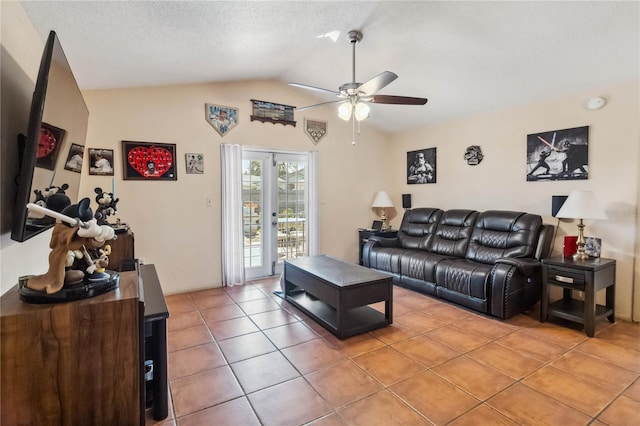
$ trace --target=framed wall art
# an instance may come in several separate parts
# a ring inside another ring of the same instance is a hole
[[[238,109],[236,108],[225,106],[206,103],[205,106],[205,117],[208,123],[223,137],[237,126],[239,113]]]
[[[84,146],[76,144],[72,144],[69,150],[65,164],[64,169],[72,171],[77,173],[81,173],[83,164],[84,156]]]
[[[51,125],[42,121],[40,132],[37,152],[36,153],[36,167],[39,167],[51,170],[55,169],[56,162],[63,139],[66,132],[65,130]]]
[[[200,153],[185,153],[186,169],[186,174],[204,174],[204,155]]]
[[[550,131],[527,135],[527,181],[574,180],[588,179],[588,126]]]
[[[123,159],[123,180],[177,180],[175,161],[176,157],[176,144],[146,142],[128,141],[122,141]]]
[[[436,183],[436,148],[431,148],[415,151],[407,152],[407,184],[417,184]]]
[[[252,105],[252,113],[249,120],[253,121],[256,120],[262,122],[268,122],[274,124],[279,123],[285,125],[289,125],[296,126],[296,121],[294,121],[294,106],[286,105],[265,101],[251,99]]]
[[[114,151],[110,149],[103,149],[89,148],[88,152],[90,160],[89,174],[91,175],[114,176],[113,161]]]

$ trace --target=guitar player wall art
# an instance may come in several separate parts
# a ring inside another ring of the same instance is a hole
[[[176,155],[176,144],[146,142],[126,141],[122,141],[123,157],[123,180],[177,180]]]

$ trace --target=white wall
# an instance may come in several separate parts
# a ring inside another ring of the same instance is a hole
[[[333,108],[329,107],[308,111],[307,117],[328,121],[328,135],[316,146],[303,132],[303,114],[296,114],[297,126],[250,121],[251,107],[250,98],[287,104],[302,105],[317,103],[299,90],[278,82],[266,81],[253,81],[236,83],[191,85],[91,91],[83,93],[91,112],[87,147],[115,149],[115,195],[119,198],[118,217],[131,226],[135,236],[135,255],[147,263],[155,263],[164,291],[171,293],[221,285],[221,208],[220,143],[227,143],[299,151],[317,150],[319,154],[320,252],[356,262],[358,253],[357,228],[369,225],[375,214],[370,207],[376,188],[383,188],[390,174],[376,165],[385,164],[388,150],[387,137],[376,132],[364,123],[357,145],[351,145],[351,125],[338,119]],[[121,140],[177,144],[177,181],[123,181]],[[239,124],[222,138],[205,119],[205,102],[239,108]],[[205,157],[205,173],[201,175],[186,175],[184,153],[203,153]],[[93,195],[95,186],[111,189],[111,177],[83,176],[81,194]],[[213,208],[206,207],[206,197],[214,200]]]
[[[638,256],[636,242],[638,231],[636,219],[638,202],[638,166],[640,133],[638,125],[640,114],[639,83],[635,81],[588,91],[506,110],[496,111],[393,136],[393,185],[396,201],[401,193],[412,193],[414,206],[431,206],[445,209],[462,208],[481,210],[496,209],[521,210],[542,215],[546,223],[560,225],[555,242],[555,254],[561,254],[564,235],[577,235],[576,221],[564,220],[560,222],[551,216],[551,195],[568,195],[573,189],[588,189],[594,191],[607,212],[608,220],[598,221],[585,220],[585,235],[603,238],[602,256],[617,259],[616,315],[630,320],[634,279],[634,265]],[[589,125],[589,179],[582,181],[560,181],[526,182],[526,136],[533,133],[577,127]],[[406,151],[437,147],[437,184],[406,185]],[[466,148],[470,145],[480,145],[485,157],[478,166],[469,166],[463,158]],[[595,96],[604,96],[608,101],[606,108],[596,111],[586,110],[586,100]]]

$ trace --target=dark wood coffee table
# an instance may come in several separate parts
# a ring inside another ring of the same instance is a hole
[[[328,330],[341,339],[386,326],[392,323],[392,301],[393,293],[391,276],[359,265],[353,264],[325,255],[286,260],[284,266],[284,293],[285,299],[311,317]],[[366,305],[382,301],[386,302],[384,314]]]

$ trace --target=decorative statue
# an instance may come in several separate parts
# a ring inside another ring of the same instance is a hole
[[[97,259],[90,254],[104,246],[106,241],[113,239],[115,235],[113,228],[106,225],[99,225],[91,210],[89,198],[84,198],[77,204],[72,204],[58,212],[31,203],[26,206],[30,209],[62,221],[54,226],[50,242],[49,269],[45,274],[31,277],[26,283],[26,287],[38,291],[44,291],[48,294],[59,292],[64,286],[71,286],[83,283],[85,279],[92,281],[98,281],[108,279],[109,275],[102,272],[108,260],[109,247],[105,247]],[[76,258],[81,260],[81,267],[74,270],[73,266],[77,265]]]
[[[107,224],[107,216],[114,215],[117,211],[117,204],[119,200],[118,198],[114,198],[114,193],[109,193],[103,192],[102,188],[96,187],[94,190],[96,193],[95,201],[99,204],[95,216],[98,221],[98,224],[103,225]]]

